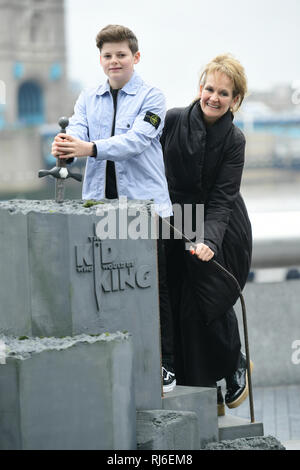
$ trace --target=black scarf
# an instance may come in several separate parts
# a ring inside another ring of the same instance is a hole
[[[215,179],[220,164],[222,160],[223,152],[226,141],[227,135],[232,128],[233,115],[229,110],[211,126],[206,127],[199,101],[195,101],[189,106],[181,110],[175,122],[169,123],[172,125],[166,127],[165,146],[164,150],[166,170],[172,202],[204,202],[207,194]]]

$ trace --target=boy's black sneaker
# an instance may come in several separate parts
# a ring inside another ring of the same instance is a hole
[[[163,390],[164,393],[170,392],[175,388],[176,384],[176,380],[174,371],[172,368],[163,366],[162,369]]]

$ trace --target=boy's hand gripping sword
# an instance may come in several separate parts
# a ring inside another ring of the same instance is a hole
[[[40,170],[38,174],[40,178],[48,175],[52,176],[56,179],[55,182],[55,201],[61,204],[64,200],[64,189],[65,179],[72,178],[80,182],[82,181],[82,175],[79,173],[74,173],[68,170],[66,160],[64,159],[60,159],[58,156],[56,159],[56,166],[49,170]],[[68,126],[69,122],[68,118],[64,117],[61,117],[58,122],[58,123],[61,128],[61,133],[66,133],[66,127]]]

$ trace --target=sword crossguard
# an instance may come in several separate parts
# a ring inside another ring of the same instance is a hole
[[[54,167],[50,170],[40,170],[38,173],[39,178],[46,176],[52,176],[55,178],[60,179],[64,179],[71,178],[76,180],[80,182],[82,181],[82,175],[79,173],[74,173],[69,170],[65,167],[56,167],[58,166]]]

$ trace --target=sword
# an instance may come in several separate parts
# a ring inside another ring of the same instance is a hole
[[[49,170],[40,170],[38,173],[39,178],[46,176],[53,176],[55,179],[55,201],[58,203],[63,203],[64,199],[64,191],[65,179],[72,178],[80,182],[82,181],[82,175],[79,173],[74,173],[68,170],[66,160],[64,159],[60,159],[58,156],[56,159],[56,166]],[[69,122],[68,118],[64,117],[61,117],[58,122],[58,123],[61,128],[61,133],[66,133],[66,127],[68,126]]]
[[[244,337],[246,357],[247,374],[248,378],[249,398],[250,417],[251,423],[255,423],[253,393],[251,376],[250,359],[248,332],[246,312],[246,308],[244,299],[241,288],[237,280],[234,275],[227,270],[220,264],[216,260],[212,259],[210,260],[219,270],[223,271],[226,275],[230,277],[235,284],[239,293],[242,311]],[[197,245],[193,242],[175,227],[171,224],[164,218],[160,219],[176,232],[186,241],[192,245],[193,249],[192,255],[193,253],[194,255]]]
[[[64,188],[65,182],[63,177],[61,178],[56,178],[55,183],[55,201],[61,204],[64,200]],[[68,126],[69,122],[68,118],[63,117],[59,119],[58,123],[61,128],[61,133],[66,133],[66,127]],[[67,165],[65,159],[60,159],[58,156],[56,159],[56,166],[59,168],[66,168]],[[65,171],[61,171],[58,173],[65,175]]]

